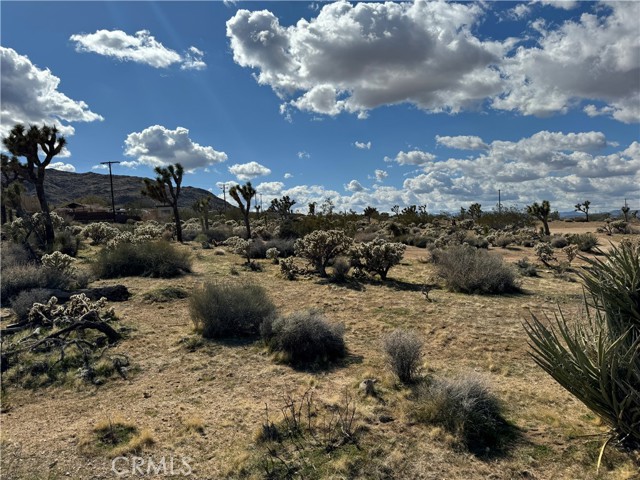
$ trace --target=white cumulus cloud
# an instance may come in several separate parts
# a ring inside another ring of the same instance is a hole
[[[376,169],[374,173],[376,181],[378,182],[382,182],[384,179],[388,177],[388,172],[384,171],[386,170]]]
[[[638,32],[638,19],[640,15],[640,2],[610,2],[596,13],[583,13],[578,21],[566,21],[558,28],[539,25],[540,38],[537,45],[528,48],[520,47],[513,56],[505,58],[502,67],[506,80],[505,92],[493,101],[493,108],[517,111],[527,115],[547,116],[558,113],[565,113],[581,100],[598,100],[606,103],[605,108],[597,113],[609,115],[622,122],[628,123],[637,122],[640,117],[640,85],[638,81],[640,68],[640,36]],[[554,6],[570,6],[570,2],[553,2]],[[588,114],[596,113],[595,107],[588,107]]]
[[[184,70],[191,69],[201,70],[207,66],[202,59],[204,52],[192,46],[182,55],[175,51],[166,47],[160,42],[147,30],[140,30],[132,36],[121,30],[110,30],[102,29],[92,33],[71,35],[70,40],[76,44],[76,52],[90,52],[124,61],[131,61],[148,65],[157,68],[167,68],[175,64],[181,64],[180,68]]]
[[[352,192],[360,192],[365,190],[365,189],[358,181],[354,179],[344,186],[345,189]]]
[[[164,166],[171,164],[180,163],[187,171],[212,165],[226,161],[227,157],[226,153],[216,150],[210,146],[202,146],[189,138],[189,130],[183,127],[177,127],[174,131],[158,124],[147,128],[140,132],[129,133],[125,141],[125,155],[135,158],[135,164],[143,164],[151,167]],[[122,165],[132,167],[133,163],[125,164],[123,161]]]
[[[428,111],[455,111],[478,104],[486,97],[500,93],[501,77],[495,67],[510,44],[493,41],[482,41],[472,33],[471,28],[483,15],[483,7],[478,4],[448,3],[443,2],[359,3],[353,5],[344,1],[325,4],[311,20],[300,19],[295,25],[283,26],[278,18],[268,10],[252,11],[241,9],[226,23],[235,62],[242,66],[258,70],[256,78],[260,84],[269,85],[283,98],[292,98],[288,104],[299,109],[333,116],[343,111],[358,114],[365,119],[367,110],[386,104],[410,103]]]
[[[76,169],[74,165],[68,163],[60,162],[54,162],[49,164],[47,168],[67,172],[76,172]]]
[[[428,152],[417,150],[413,150],[408,152],[400,151],[396,156],[395,160],[398,164],[403,165],[423,165],[434,160],[436,156]]]
[[[254,161],[244,164],[235,164],[229,167],[229,172],[236,176],[240,181],[249,181],[260,176],[266,176],[271,174],[271,170],[268,168]]]
[[[485,144],[479,136],[467,136],[463,135],[459,136],[442,136],[436,135],[436,142],[441,145],[452,148],[463,150],[480,150],[488,148],[487,144]]]
[[[255,188],[258,193],[269,196],[277,196],[281,192],[284,187],[284,183],[277,181],[272,182],[263,182],[257,185]]]
[[[354,144],[356,148],[361,149],[367,149],[367,150],[371,149],[372,144],[370,141],[365,143],[366,142],[362,142],[356,141]]]
[[[33,64],[27,56],[21,55],[11,48],[0,47],[0,69],[2,73],[0,82],[1,98],[1,112],[0,135],[5,137],[16,123],[41,125],[46,124],[50,125],[55,124],[62,134],[70,135],[74,134],[74,128],[67,122],[87,122],[103,120],[103,117],[91,111],[85,102],[71,99],[59,90],[60,80],[48,69],[42,69]]]

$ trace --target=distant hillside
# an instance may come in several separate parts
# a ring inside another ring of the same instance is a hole
[[[45,189],[49,203],[54,208],[89,196],[98,197],[111,205],[109,174],[87,173],[72,173],[49,169],[45,178]],[[113,175],[114,194],[116,207],[122,207],[133,202],[139,202],[147,199],[141,193],[143,186],[143,178],[134,176]],[[225,202],[206,190],[194,187],[183,187],[179,200],[179,207],[191,207],[196,200],[204,196],[212,197],[212,208],[221,207]],[[31,194],[35,193],[33,186],[29,183],[25,183],[26,191]]]

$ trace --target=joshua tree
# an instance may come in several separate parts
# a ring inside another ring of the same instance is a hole
[[[317,202],[312,202],[308,204],[308,215],[313,216],[315,216],[316,206],[317,206]]]
[[[371,223],[371,221],[372,217],[376,217],[379,213],[377,209],[376,208],[371,206],[367,206],[363,211],[363,215],[367,218],[369,223]]]
[[[178,205],[178,200],[181,190],[181,185],[184,169],[180,163],[166,167],[155,167],[156,178],[155,181],[144,179],[144,187],[141,193],[159,202],[170,205],[173,211],[176,228],[176,237],[178,242],[182,242],[182,230],[180,220]]]
[[[229,191],[230,196],[235,200],[239,207],[243,216],[247,233],[247,238],[251,240],[251,229],[249,219],[252,198],[257,194],[256,190],[252,187],[251,182],[247,182],[244,186],[234,185]]]
[[[550,202],[544,199],[541,205],[536,202],[529,206],[527,206],[527,213],[541,221],[543,223],[544,231],[545,235],[550,235],[550,232],[548,224],[548,219],[550,212]]]
[[[291,209],[296,202],[287,195],[279,199],[272,199],[270,207],[269,205],[268,211],[277,213],[284,220],[288,218],[292,213]]]
[[[481,205],[478,203],[474,203],[469,206],[468,212],[472,219],[476,220],[480,218],[482,214]]]
[[[66,144],[66,139],[62,136],[58,136],[58,128],[45,125],[39,127],[32,125],[27,131],[22,124],[17,124],[11,130],[7,137],[3,138],[3,143],[9,152],[16,157],[22,157],[26,158],[26,164],[14,163],[14,167],[20,177],[34,185],[43,216],[45,232],[44,241],[48,249],[53,245],[54,237],[54,231],[49,208],[45,193],[44,184],[46,169],[54,157],[60,153]],[[44,160],[40,158],[39,150],[45,154]]]
[[[624,216],[625,222],[628,222],[629,220],[629,216],[630,208],[629,206],[625,204],[622,208],[621,206],[621,212],[622,212]]]
[[[193,204],[192,208],[199,216],[203,233],[209,229],[209,214],[211,206],[211,197],[206,196],[200,198]]]
[[[391,211],[395,214],[396,218],[399,214],[400,210],[400,206],[398,205],[394,205],[391,209]]]
[[[586,222],[590,221],[589,220],[589,207],[591,202],[589,200],[585,200],[583,203],[579,203],[575,205],[575,211],[580,211],[586,214]]]

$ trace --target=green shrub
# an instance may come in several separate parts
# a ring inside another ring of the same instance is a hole
[[[233,284],[207,283],[202,288],[191,295],[189,302],[189,310],[197,331],[207,338],[219,338],[253,336],[259,333],[260,324],[275,313],[275,307],[261,286],[254,284]]]
[[[286,361],[294,365],[317,363],[325,363],[342,357],[347,353],[343,337],[345,328],[340,324],[330,324],[320,312],[313,311],[299,312],[287,317],[282,317],[275,319],[266,319],[260,328],[261,334],[263,339],[271,351],[283,353]]]
[[[443,278],[448,288],[453,291],[465,293],[492,294],[514,292],[519,290],[516,280],[515,271],[498,256],[491,254],[485,250],[471,247],[467,245],[449,247],[445,250],[433,250],[432,255],[439,276]]]
[[[422,342],[417,335],[412,332],[398,329],[387,336],[384,341],[384,348],[387,355],[387,362],[394,373],[397,375],[401,382],[408,384],[414,382],[421,366],[422,350]]]
[[[494,241],[494,245],[497,247],[503,248],[507,248],[507,247],[515,242],[515,238],[511,235],[499,235]]]
[[[519,260],[515,263],[519,271],[522,276],[531,277],[535,277],[539,275],[535,266],[529,262],[528,258],[525,257]]]
[[[93,266],[94,271],[99,278],[113,278],[131,276],[137,276],[167,278],[175,277],[191,271],[191,260],[188,252],[177,248],[166,241],[154,241],[137,244],[119,243],[113,248],[106,248],[100,251]]]
[[[453,379],[436,379],[429,383],[421,385],[416,391],[416,402],[413,414],[417,421],[441,426],[456,437],[460,443],[473,452],[484,453],[487,448],[491,449],[500,445],[502,439],[500,433],[504,428],[505,422],[502,416],[500,402],[489,390],[485,383],[479,377],[469,376],[460,376]]]
[[[640,245],[622,241],[619,247],[612,246],[604,260],[583,258],[588,264],[587,269],[579,273],[585,285],[586,319],[571,326],[560,312],[551,326],[534,316],[526,325],[536,363],[548,373],[562,386],[574,395],[611,427],[612,435],[623,445],[633,449],[640,448],[640,358],[638,354],[640,347]]]
[[[351,264],[348,258],[343,256],[338,256],[332,263],[332,271],[331,280],[337,283],[341,283],[346,281],[349,271],[351,267]]]
[[[588,252],[598,245],[598,240],[595,234],[591,233],[585,233],[583,234],[575,234],[570,236],[568,240],[570,244],[576,245],[580,251],[584,252]]]
[[[47,285],[45,271],[33,264],[24,264],[22,265],[13,265],[2,269],[2,280],[0,283],[0,295],[2,306],[10,306],[11,298],[19,294],[20,292],[37,288],[42,288]]]
[[[182,288],[178,287],[166,286],[168,287],[162,287],[149,291],[142,295],[143,300],[150,303],[161,303],[170,302],[175,300],[187,298],[189,295],[187,291]]]
[[[550,242],[550,243],[553,248],[561,249],[565,247],[569,244],[569,241],[563,236],[558,235],[551,237]]]

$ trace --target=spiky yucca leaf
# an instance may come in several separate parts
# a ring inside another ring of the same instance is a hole
[[[604,259],[586,259],[589,268],[580,275],[585,283],[586,318],[571,327],[561,312],[555,315],[555,321],[548,319],[544,321],[534,315],[525,324],[536,363],[610,426],[615,437],[625,446],[636,449],[640,448],[640,245],[624,242],[618,247],[613,246]]]

